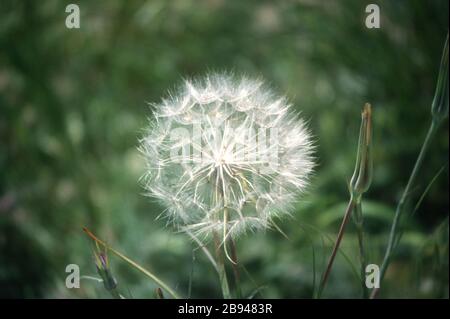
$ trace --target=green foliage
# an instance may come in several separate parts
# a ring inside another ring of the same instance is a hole
[[[299,202],[290,219],[277,222],[289,240],[275,231],[247,236],[237,243],[239,258],[252,278],[242,272],[242,293],[265,297],[310,298],[326,264],[349,195],[347,186],[354,167],[361,107],[368,101],[373,105],[373,181],[363,201],[367,263],[381,263],[396,204],[408,179],[429,125],[430,114],[443,44],[448,30],[448,0],[378,1],[382,13],[381,29],[365,29],[365,6],[374,1],[185,1],[77,1],[81,11],[81,29],[66,29],[65,1],[4,1],[0,2],[0,297],[110,297],[99,282],[82,279],[81,289],[68,290],[65,286],[65,265],[79,263],[82,275],[96,276],[95,263],[82,227],[87,226],[115,248],[160,276],[182,295],[187,296],[192,272],[192,297],[221,297],[220,287],[214,268],[190,239],[166,226],[166,220],[155,220],[163,208],[144,196],[138,181],[145,168],[136,147],[152,111],[145,102],[157,101],[183,77],[203,74],[209,70],[228,70],[266,78],[279,93],[285,93],[309,121],[317,140],[318,169],[308,194]],[[447,165],[428,191],[417,212],[402,225],[403,236],[380,291],[382,297],[448,297],[448,120],[437,132],[413,193],[410,210],[441,167]],[[361,294],[358,279],[358,247],[355,229],[350,224],[341,246],[344,254],[338,254],[324,297],[357,297]],[[127,297],[153,298],[157,286],[117,258],[110,256],[119,290]]]

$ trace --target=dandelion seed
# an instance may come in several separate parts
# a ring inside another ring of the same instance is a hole
[[[213,74],[196,81],[186,80],[183,85],[160,104],[153,105],[155,118],[151,122],[151,126],[141,141],[140,149],[146,158],[147,170],[143,179],[148,195],[158,199],[166,209],[164,215],[181,229],[202,236],[207,236],[214,232],[224,233],[224,237],[235,237],[247,231],[270,228],[273,217],[288,214],[297,198],[305,189],[314,166],[312,140],[305,123],[292,109],[285,97],[276,97],[262,81],[222,74]]]

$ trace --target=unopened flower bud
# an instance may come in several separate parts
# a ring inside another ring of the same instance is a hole
[[[114,290],[117,286],[117,282],[113,276],[110,267],[108,257],[106,253],[106,251],[101,251],[100,247],[96,244],[96,249],[94,249],[94,255],[98,274],[101,276],[105,289],[110,290]]]
[[[372,130],[371,107],[370,103],[366,103],[363,110],[360,131],[355,169],[350,182],[350,193],[356,198],[360,197],[363,193],[367,191],[371,183],[373,170],[373,166],[371,146],[372,140]]]

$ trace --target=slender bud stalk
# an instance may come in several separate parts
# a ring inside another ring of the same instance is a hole
[[[349,184],[350,199],[340,227],[339,232],[325,271],[320,284],[317,296],[320,297],[325,287],[344,233],[345,229],[354,209],[359,205],[361,205],[362,194],[366,192],[370,186],[372,178],[372,173],[373,169],[371,148],[372,140],[372,118],[371,105],[366,103],[363,110],[362,115],[358,146],[355,168],[354,172]],[[358,231],[361,259],[362,263],[361,267],[364,267],[364,254],[362,222],[362,210],[360,208],[358,217],[357,217],[360,227],[357,227]]]

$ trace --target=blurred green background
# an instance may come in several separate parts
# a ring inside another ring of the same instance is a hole
[[[227,70],[263,77],[281,94],[286,94],[307,119],[317,140],[318,167],[308,194],[300,201],[292,218],[278,222],[290,240],[273,231],[245,236],[238,241],[238,252],[252,279],[243,274],[244,291],[247,296],[260,287],[257,297],[310,298],[325,265],[348,199],[347,182],[353,170],[362,105],[368,101],[374,105],[374,181],[365,197],[364,210],[370,263],[381,263],[396,204],[407,181],[430,122],[430,111],[442,49],[448,28],[448,0],[419,1],[255,1],[195,0],[109,1],[24,1],[0,0],[0,297],[51,298],[109,298],[101,283],[82,278],[80,290],[65,288],[66,264],[79,264],[82,275],[97,276],[90,243],[81,229],[86,226],[117,249],[156,273],[187,297],[191,277],[192,297],[221,297],[219,282],[209,262],[188,238],[154,218],[164,209],[145,196],[137,180],[144,172],[144,163],[136,147],[151,114],[147,102],[157,102],[184,77],[200,75],[212,70]],[[412,197],[411,209],[435,174],[444,167],[416,214],[404,222],[405,233],[379,294],[384,298],[448,298],[448,125],[446,121],[433,142]],[[338,256],[324,297],[352,298],[361,296],[359,281],[351,269],[358,266],[356,236],[351,225],[342,246],[349,259]],[[153,298],[156,285],[120,260],[111,256],[112,268],[122,293],[128,297]],[[367,29],[364,24],[368,3],[378,3],[381,10],[381,29]],[[81,29],[67,29],[65,7],[70,3],[79,4],[81,12]]]

